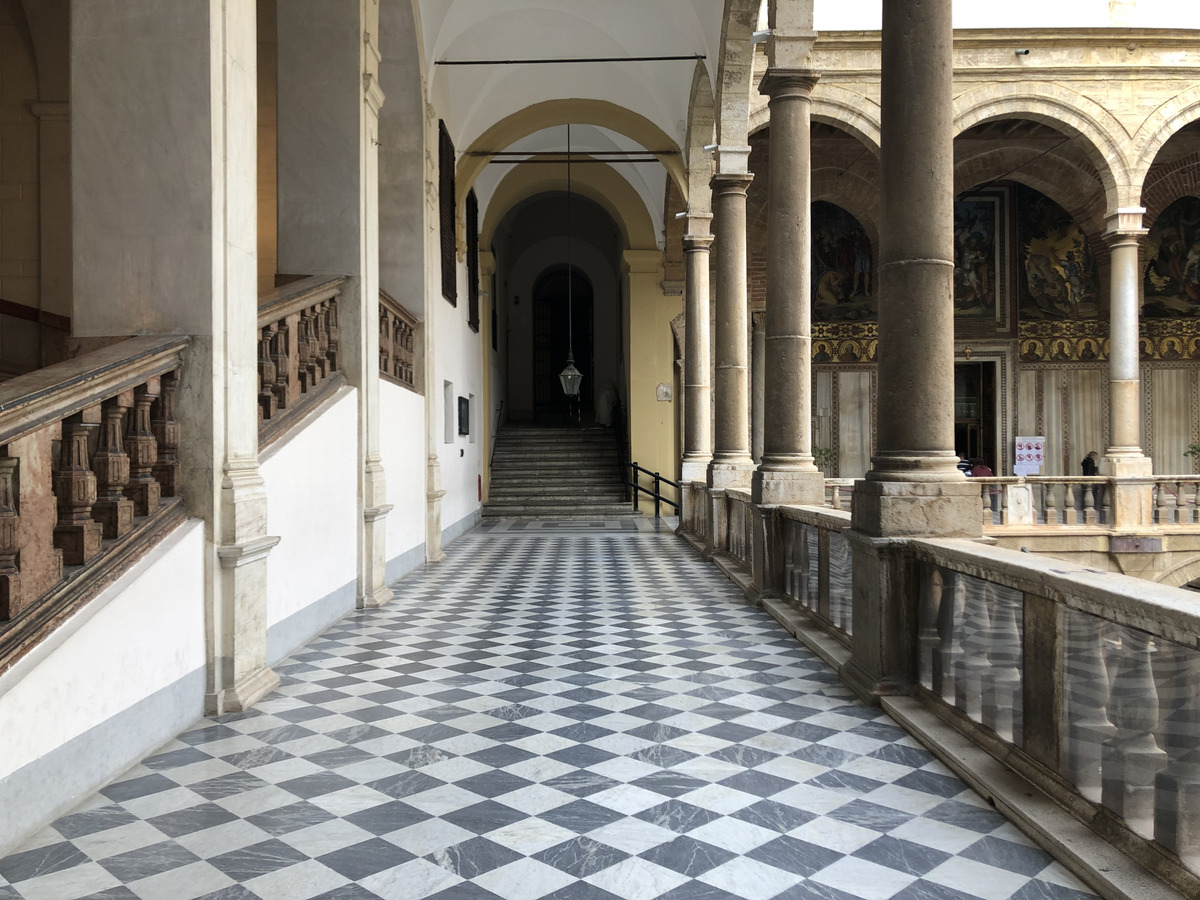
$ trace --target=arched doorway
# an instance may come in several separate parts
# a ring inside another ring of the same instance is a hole
[[[578,268],[570,270],[570,300],[568,304],[568,270],[566,266],[556,266],[542,273],[535,282],[533,294],[533,391],[535,419],[544,422],[563,421],[567,415],[567,407],[558,376],[567,363],[569,326],[576,368],[584,375],[580,395],[580,412],[586,419],[594,410],[593,311],[593,290],[591,282]]]

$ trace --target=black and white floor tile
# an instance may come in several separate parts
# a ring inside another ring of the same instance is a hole
[[[250,713],[203,720],[0,862],[0,899],[289,900],[729,900],[1072,900],[1094,896],[877,710],[859,705],[826,668],[675,536],[637,531],[589,533],[578,525],[566,532],[479,529],[449,547],[447,560],[397,583],[397,599],[386,609],[353,614],[278,667],[282,687]]]

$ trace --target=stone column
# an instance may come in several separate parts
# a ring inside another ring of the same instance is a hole
[[[687,482],[704,482],[706,478],[713,451],[711,414],[709,280],[710,248],[714,239],[709,232],[712,215],[689,216],[689,229],[682,242],[686,256],[685,309],[685,361],[684,380],[685,406],[684,451],[682,463],[682,481]]]
[[[769,170],[767,221],[767,284],[766,288],[763,435],[763,456],[753,478],[753,502],[767,505],[821,503],[825,480],[813,462],[811,432],[811,357],[810,96],[818,77],[816,71],[770,66],[759,90],[770,97]],[[787,41],[776,37],[775,58],[787,62],[806,57],[812,41]]]
[[[749,174],[721,174],[713,177],[713,226],[716,261],[715,383],[714,440],[713,460],[708,470],[708,486],[716,490],[749,488],[753,464],[749,451],[748,380],[748,329],[746,227],[746,193],[753,176]]]
[[[765,377],[766,343],[765,316],[763,312],[754,312],[751,316],[751,456],[756,464],[761,462],[764,450],[764,414],[766,381]]]
[[[257,71],[255,7],[212,0],[164,0],[150,4],[95,2],[71,4],[71,188],[74,309],[72,324],[75,337],[183,333],[191,335],[179,398],[180,466],[187,509],[205,522],[207,683],[204,703],[209,714],[245,710],[279,681],[266,664],[266,555],[278,540],[266,535],[266,494],[258,466],[256,201]]]
[[[1139,248],[1146,231],[1142,226],[1143,207],[1119,208],[1109,219],[1105,238],[1110,248],[1110,437],[1104,460],[1106,474],[1121,478],[1152,475],[1152,460],[1144,455],[1140,446],[1141,424],[1141,403],[1139,328]],[[1118,484],[1112,502],[1115,528],[1135,528],[1152,524],[1152,484]]]
[[[359,608],[377,607],[392,597],[386,585],[386,485],[380,456],[378,338],[379,257],[378,160],[379,111],[384,101],[378,78],[378,4],[323,0],[289,0],[278,8],[279,87],[278,92],[278,252],[280,272],[344,273],[351,277],[339,301],[340,366],[358,398],[358,546],[356,602]]]
[[[915,678],[916,600],[912,570],[897,538],[912,536],[978,536],[981,532],[978,494],[957,470],[953,428],[953,90],[951,0],[891,0],[883,6],[881,122],[882,177],[880,230],[877,446],[866,480],[857,482],[853,497],[853,655],[844,672],[848,683],[863,698],[907,689]]]

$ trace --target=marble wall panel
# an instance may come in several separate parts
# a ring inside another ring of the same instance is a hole
[[[838,441],[840,449],[840,476],[844,478],[856,478],[864,476],[871,464],[872,416],[871,387],[871,373],[867,371],[839,371],[837,376],[838,428]]]

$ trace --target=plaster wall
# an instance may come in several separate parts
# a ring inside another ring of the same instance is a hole
[[[674,480],[679,457],[675,424],[675,398],[669,401],[659,400],[659,384],[673,386],[675,379],[675,353],[671,321],[682,311],[682,297],[664,295],[662,288],[662,254],[654,251],[629,251],[625,254],[630,270],[627,277],[629,302],[629,398],[631,458],[643,467]]]
[[[442,488],[447,492],[441,502],[441,523],[443,532],[460,533],[468,522],[480,514],[479,485],[485,458],[482,425],[484,400],[482,335],[470,329],[467,323],[466,267],[461,263],[458,268],[458,306],[452,306],[438,294],[431,298],[427,316],[436,317],[434,351],[434,383],[426,386],[426,393],[434,413],[433,444],[440,460]],[[457,434],[457,398],[474,394],[471,412],[471,434]],[[445,401],[444,385],[447,381],[452,385],[452,398],[449,410]],[[447,414],[450,418],[450,441],[445,441]]]
[[[267,498],[267,533],[281,538],[267,558],[267,662],[272,665],[355,607],[357,567],[356,518],[358,484],[356,472],[357,390],[344,386],[324,408],[302,426],[293,429],[259,457]]]
[[[185,522],[0,678],[0,721],[21,725],[0,729],[0,810],[23,810],[23,815],[0,814],[0,855],[199,718],[203,712],[205,649],[204,583],[205,525],[194,518]]]
[[[415,392],[381,379],[380,390],[381,456],[387,483],[387,503],[394,507],[388,516],[386,549],[387,575],[389,582],[408,573],[424,560],[426,486],[425,457],[425,398]]]

